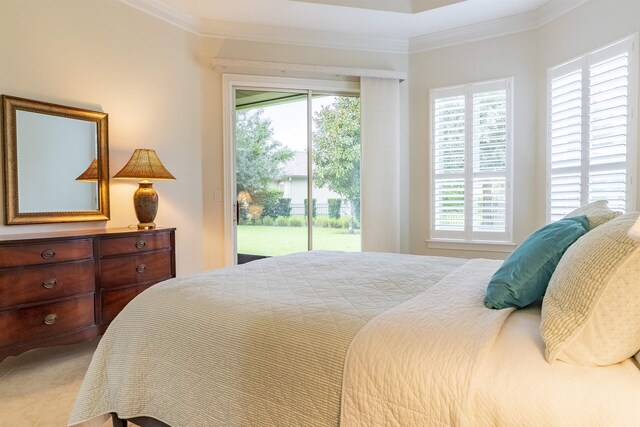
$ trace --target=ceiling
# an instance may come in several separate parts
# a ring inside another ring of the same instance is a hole
[[[587,0],[120,0],[125,3],[148,12],[191,31],[208,36],[305,45],[396,52],[418,51],[477,38],[482,38],[536,28],[581,4]]]
[[[297,1],[329,5],[385,11],[407,13],[418,13],[460,2],[466,0],[290,0]]]

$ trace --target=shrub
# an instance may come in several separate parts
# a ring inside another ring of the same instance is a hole
[[[277,216],[286,217],[290,217],[291,215],[291,198],[280,198],[279,200],[278,198],[277,211]]]
[[[326,216],[322,216],[320,217],[316,217],[313,222],[314,226],[323,228],[327,228],[328,226],[328,219]]]
[[[279,216],[278,213],[279,201],[282,197],[284,193],[283,191],[274,189],[268,189],[257,193],[254,195],[253,200],[254,204],[263,206],[262,216],[268,216],[274,219]]]
[[[253,204],[248,207],[248,214],[249,218],[253,223],[263,215],[263,205]]]
[[[275,223],[275,219],[269,216],[264,216],[262,219],[262,224],[266,226],[273,226]]]
[[[277,226],[280,226],[285,227],[289,226],[289,218],[283,217],[277,217],[275,221]]]
[[[328,214],[330,218],[332,218],[339,219],[340,217],[341,199],[331,198],[329,199],[328,200]]]
[[[302,227],[304,223],[303,219],[299,217],[293,217],[289,218],[289,225],[292,227]]]
[[[343,217],[339,219],[340,224],[340,228],[348,229],[349,227],[350,218],[348,217]],[[354,228],[357,228],[355,222],[354,224]]]

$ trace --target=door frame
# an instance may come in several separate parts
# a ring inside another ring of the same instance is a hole
[[[235,206],[236,201],[235,152],[235,93],[237,89],[254,90],[274,90],[311,91],[326,92],[338,94],[345,94],[360,95],[360,85],[359,81],[308,79],[288,77],[278,77],[244,74],[226,74],[222,74],[223,107],[223,145],[224,167],[224,240],[225,266],[235,265],[237,261],[236,222],[237,220]]]

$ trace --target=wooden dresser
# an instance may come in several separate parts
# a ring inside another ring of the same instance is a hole
[[[0,360],[34,348],[80,342],[102,334],[108,325],[129,301],[151,285],[175,276],[175,228],[150,230],[115,229],[0,236]]]

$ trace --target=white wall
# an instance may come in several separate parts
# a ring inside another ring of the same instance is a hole
[[[162,181],[154,184],[160,197],[157,225],[177,227],[177,268],[179,276],[203,269],[201,142],[201,74],[198,59],[200,38],[116,1],[59,0],[53,1],[1,0],[0,5],[0,93],[109,113],[110,174],[115,174],[126,162],[135,148],[154,148],[170,173],[177,177],[177,181]],[[137,185],[135,181],[111,180],[111,221],[46,225],[0,226],[0,235],[19,234],[51,230],[90,229],[98,227],[121,227],[137,223],[133,208],[132,197]],[[0,224],[5,221],[0,213]]]
[[[409,72],[410,90],[410,132],[411,162],[409,166],[411,177],[404,205],[409,206],[410,216],[410,252],[418,254],[502,258],[507,254],[471,251],[436,250],[428,248],[429,200],[429,89],[434,88],[510,76],[514,76],[514,213],[514,241],[518,243],[546,222],[546,72],[548,68],[615,41],[640,30],[640,0],[591,0],[581,6],[536,30],[457,45],[411,55]],[[636,200],[640,200],[640,187]]]
[[[429,147],[430,141],[429,116],[429,89],[514,76],[514,82],[514,161],[513,165],[514,211],[514,240],[520,242],[536,227],[536,213],[539,199],[545,192],[544,182],[536,181],[535,147],[536,107],[538,84],[536,77],[536,35],[532,31],[513,35],[474,42],[411,55],[409,76],[411,97],[410,102],[410,158],[409,169],[411,176],[409,187],[403,194],[410,212],[410,252],[417,254],[474,257],[502,258],[506,254],[487,252],[463,252],[451,250],[437,250],[428,248],[427,241],[429,231]]]

